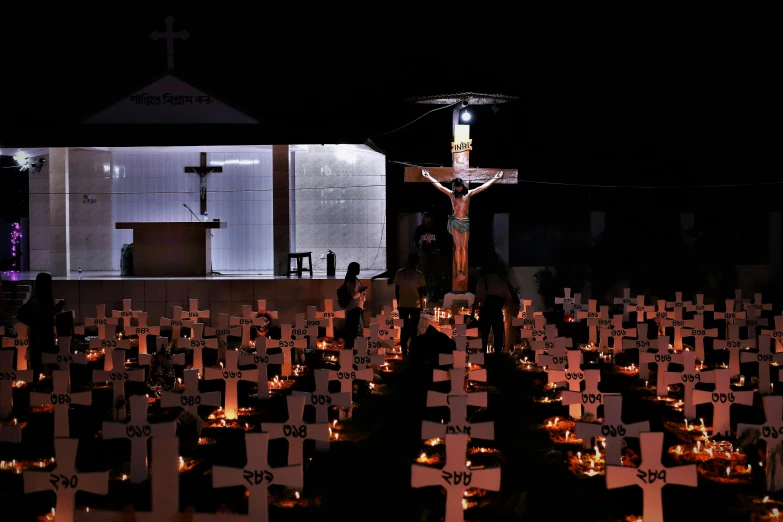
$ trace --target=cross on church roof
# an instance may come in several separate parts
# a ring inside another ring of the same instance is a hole
[[[173,43],[174,39],[188,40],[189,34],[186,30],[178,31],[173,31],[174,18],[170,15],[165,18],[166,28],[166,32],[153,31],[150,36],[152,40],[157,41],[162,38],[166,40],[167,58],[167,66],[168,70],[174,70],[174,50]]]

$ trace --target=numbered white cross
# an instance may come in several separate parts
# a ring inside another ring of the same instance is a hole
[[[734,319],[746,319],[746,312],[734,312],[735,301],[731,299],[726,299],[726,312],[714,312],[714,319],[726,321],[727,339],[738,339],[739,333],[739,329],[733,331],[730,327]],[[732,337],[733,332],[736,332],[737,337]]]
[[[586,319],[586,323],[588,327],[589,337],[588,342],[594,345],[598,345],[598,330],[600,327],[600,319],[609,319],[608,310],[608,306],[601,308],[600,313],[597,309],[597,301],[592,299],[588,301],[588,306],[587,310],[577,312],[577,318],[578,320]]]
[[[256,365],[257,373],[257,393],[258,399],[266,399],[270,398],[269,385],[268,386],[269,377],[268,366],[271,364],[278,365],[282,365],[284,361],[283,353],[269,354],[264,343],[256,342],[256,354],[241,354],[239,357],[239,365],[243,366],[250,365]]]
[[[646,315],[648,320],[650,319],[654,319],[660,322],[661,333],[662,332],[665,324],[664,321],[669,318],[673,317],[673,313],[666,311],[666,300],[657,300],[657,306],[653,311],[648,311]]]
[[[78,353],[72,354],[70,350],[71,341],[71,337],[59,336],[57,341],[58,351],[56,354],[48,353],[42,353],[42,362],[45,364],[56,364],[60,370],[69,371],[71,364],[79,364],[86,365],[88,362],[86,353]]]
[[[567,350],[567,344],[570,339],[561,337],[555,339],[554,342],[548,341],[544,341],[547,345],[547,349],[545,354],[536,353],[536,363],[548,369],[557,370],[565,370],[567,367],[567,357],[569,353],[574,352],[582,353],[581,350]]]
[[[330,380],[336,380],[340,381],[340,386],[341,392],[349,392],[352,401],[352,396],[353,382],[356,380],[363,380],[368,382],[372,382],[373,376],[373,369],[369,369],[354,370],[353,365],[354,357],[353,350],[349,349],[339,350],[338,360],[339,370],[329,370],[329,376]]]
[[[653,339],[648,337],[649,324],[645,323],[639,323],[636,328],[637,338],[635,339],[623,339],[622,342],[623,350],[630,349],[639,349],[640,352],[657,347],[657,338]]]
[[[218,348],[219,352],[218,356],[220,360],[225,360],[225,355],[227,348],[228,336],[241,337],[243,331],[239,328],[230,328],[230,315],[218,313],[217,328],[205,327],[205,335],[218,338]]]
[[[693,304],[691,301],[684,301],[682,292],[675,292],[675,297],[674,301],[668,302],[667,300],[666,307],[673,309],[682,308],[684,312],[690,306]]]
[[[712,432],[713,436],[726,433],[731,429],[730,423],[731,405],[736,403],[749,406],[753,405],[754,391],[735,391],[731,388],[730,379],[731,375],[730,370],[724,369],[716,369],[706,373],[713,372],[713,377],[716,388],[712,392],[700,390],[693,390],[694,404],[713,404],[713,415]]]
[[[783,315],[775,316],[774,319],[775,326],[773,330],[762,330],[761,333],[763,335],[768,336],[775,340],[776,347],[776,351],[783,350]]]
[[[302,354],[307,347],[307,341],[304,337],[307,333],[296,328],[292,328],[291,325],[285,324],[280,326],[281,334],[281,339],[277,340],[267,338],[266,344],[267,348],[276,347],[280,348],[284,356],[284,362],[281,368],[281,372],[284,377],[290,376],[292,372],[292,359],[295,354],[298,360],[300,351]]]
[[[546,336],[546,318],[543,316],[534,316],[534,325],[532,329],[525,329],[521,330],[520,334],[523,339],[527,339],[532,348],[533,344],[532,343],[536,341],[543,341]]]
[[[663,320],[664,327],[673,329],[673,343],[674,349],[679,351],[683,350],[682,338],[683,336],[683,331],[686,327],[686,322],[682,316],[682,307],[675,307],[673,312],[669,312],[667,318]]]
[[[126,354],[124,350],[116,350],[112,352],[112,371],[98,370],[93,370],[93,382],[111,382],[113,390],[113,406],[114,418],[121,422],[126,419],[126,410],[125,406],[119,407],[122,398],[125,397],[125,382],[145,382],[145,370],[141,369],[126,369],[125,362]]]
[[[131,339],[126,339],[116,340],[114,337],[114,330],[117,326],[109,324],[110,325],[106,325],[106,331],[108,335],[107,339],[94,338],[89,341],[89,348],[95,350],[99,349],[104,351],[104,370],[109,371],[113,369],[113,360],[112,355],[115,350],[122,350],[126,351],[131,349]]]
[[[275,468],[271,468],[268,463],[268,433],[245,433],[245,439],[247,462],[243,468],[234,468],[222,466],[214,466],[212,476],[213,487],[245,486],[248,491],[248,517],[255,521],[262,522],[269,522],[268,505],[268,486],[274,484],[284,485],[293,488],[303,488],[303,469],[301,464]]]
[[[448,407],[450,411],[448,423],[443,423],[427,421],[423,421],[421,435],[423,439],[442,438],[449,434],[463,434],[473,438],[494,440],[494,422],[468,423],[467,410],[469,400],[474,394],[455,395],[441,394],[428,397],[433,400],[426,405],[430,407]]]
[[[17,354],[17,368],[20,370],[26,370],[28,365],[27,362],[27,350],[29,346],[28,331],[28,326],[18,321],[15,326],[17,334],[16,338],[8,337],[2,337],[2,348],[12,348],[16,350]]]
[[[197,323],[187,320],[184,325],[189,328],[191,333],[190,338],[181,338],[178,342],[178,346],[192,352],[192,368],[197,369],[203,377],[204,366],[203,361],[203,349],[219,349],[219,342],[217,338],[207,339],[203,339],[204,323]]]
[[[631,309],[629,305],[635,305],[637,302],[637,298],[631,297],[631,288],[623,288],[623,297],[615,297],[613,302],[616,306],[618,304],[622,305],[623,313],[623,321],[629,321],[629,313]]]
[[[658,396],[664,396],[668,394],[665,373],[667,372],[670,363],[682,364],[682,353],[670,353],[668,349],[669,345],[669,340],[668,336],[657,336],[655,351],[640,351],[639,356],[639,365],[640,369],[639,378],[646,381],[649,379],[649,365],[653,363],[656,364],[656,388]]]
[[[306,439],[324,442],[328,442],[330,438],[329,423],[305,423],[303,419],[305,401],[305,397],[290,395],[286,397],[288,414],[288,420],[283,423],[262,423],[263,431],[269,434],[269,440],[284,438],[288,441],[288,465],[303,464],[303,446]]]
[[[139,366],[151,366],[155,354],[160,353],[165,353],[168,348],[169,342],[168,337],[156,337],[155,344],[155,353],[151,354],[139,354],[138,359]],[[184,353],[178,354],[171,354],[169,358],[171,359],[173,365],[185,366],[186,362],[186,358]]]
[[[745,302],[750,300],[742,299],[742,289],[735,289],[734,310],[737,312],[745,310]]]
[[[606,464],[622,466],[622,443],[625,437],[638,437],[641,432],[646,432],[650,430],[649,421],[645,421],[627,424],[622,421],[622,395],[618,393],[607,393],[602,396],[604,416],[601,422],[597,423],[576,422],[575,431],[576,437],[585,441],[591,438],[603,437],[606,444],[604,457]]]
[[[118,439],[129,439],[131,448],[130,457],[130,482],[136,484],[142,483],[147,477],[147,440],[152,436],[176,436],[176,421],[151,424],[147,421],[148,401],[146,395],[136,395],[129,398],[130,408],[130,416],[127,423],[109,422],[103,422],[102,429],[103,440]]]
[[[643,502],[642,517],[645,522],[663,522],[662,488],[668,484],[673,484],[693,487],[697,487],[698,477],[696,464],[673,467],[664,467],[661,460],[664,434],[660,432],[640,433],[641,461],[637,468],[613,465],[606,465],[606,480],[607,490],[629,486],[638,486],[642,488],[643,494]]]
[[[85,327],[95,326],[97,329],[97,337],[100,339],[104,339],[113,338],[113,331],[111,334],[106,331],[106,326],[111,325],[118,326],[118,319],[113,317],[107,317],[105,314],[105,304],[96,305],[96,316],[93,318],[89,317],[85,317],[84,321],[84,325],[74,327],[74,333],[80,335],[85,335]]]
[[[739,423],[737,427],[737,436],[742,437],[743,433],[749,430],[757,431],[760,439],[766,442],[766,455],[764,467],[766,471],[766,483],[767,491],[778,491],[783,489],[783,456],[780,450],[780,446],[783,442],[783,396],[764,396],[763,400],[766,420],[763,424],[749,424]]]
[[[585,378],[585,372],[580,368],[584,358],[581,350],[571,350],[566,353],[567,367],[565,370],[551,369],[547,370],[548,377],[548,381],[559,385],[566,383],[569,391],[577,393],[581,393],[581,386]],[[581,405],[578,401],[570,405],[569,410],[569,415],[574,418],[581,418]]]
[[[275,320],[279,320],[279,315],[278,311],[267,310],[267,299],[258,299],[257,302],[257,309],[255,310],[252,309],[252,305],[242,305],[242,316],[246,318],[256,318],[260,314],[264,314],[268,315],[271,319]]]
[[[693,337],[696,357],[699,361],[705,361],[704,340],[705,337],[715,338],[718,336],[718,332],[717,328],[705,329],[704,324],[704,314],[700,315],[696,314],[691,320],[686,320],[685,323],[686,329],[681,333],[685,337]]]
[[[555,297],[555,304],[559,304],[562,305],[564,312],[567,312],[574,309],[574,297],[571,296],[571,288],[564,288],[564,297]]]
[[[749,337],[756,337],[758,334],[758,326],[768,326],[769,324],[767,318],[762,318],[758,316],[755,309],[748,305],[748,309],[745,311],[746,315],[746,319],[735,319],[732,324],[742,327],[747,327],[747,333]]]
[[[695,302],[689,306],[686,306],[686,311],[695,313],[697,315],[704,315],[705,312],[714,312],[714,305],[704,305],[704,294],[696,294]]]
[[[439,366],[449,365],[456,370],[466,368],[468,364],[483,365],[484,363],[484,353],[481,352],[470,354],[463,350],[456,350],[452,352],[444,354],[439,354]]]
[[[296,331],[290,333],[294,338],[299,339],[303,337],[307,337],[307,348],[314,349],[317,347],[317,343],[319,328],[330,322],[328,319],[319,319],[317,318],[307,319],[305,313],[298,313],[295,317],[295,323],[294,328]],[[313,308],[313,315],[315,314],[314,307],[308,307],[308,313]]]
[[[728,350],[730,354],[729,361],[729,370],[735,375],[741,373],[740,364],[740,354],[743,348],[756,348],[756,338],[746,339],[741,339],[739,334],[740,326],[736,325],[730,325],[727,327],[728,333],[728,339],[715,339],[713,342],[713,348],[719,350]]]
[[[395,335],[393,330],[388,329],[377,322],[372,322],[369,326],[369,328],[365,328],[364,335],[366,337],[372,342],[380,342],[384,348],[393,348]]]
[[[446,463],[442,469],[415,464],[412,465],[411,480],[412,487],[417,488],[429,486],[442,486],[446,492],[446,501],[444,522],[463,522],[463,500],[465,491],[470,488],[479,488],[494,491],[500,491],[501,468],[477,469],[471,469],[467,464],[466,460],[468,439],[468,435],[448,434],[445,436],[446,454]]]
[[[351,398],[349,392],[330,392],[328,385],[330,381],[330,370],[326,369],[313,370],[315,386],[314,392],[293,391],[293,395],[302,395],[305,399],[305,403],[314,407],[315,411],[315,423],[328,423],[329,419],[329,411],[331,407],[349,408]]]
[[[186,412],[190,414],[196,421],[197,432],[200,434],[204,423],[198,412],[199,406],[207,406],[219,408],[222,404],[220,391],[206,392],[199,392],[199,372],[195,369],[187,369],[183,371],[184,392],[180,393],[168,391],[163,391],[161,398],[161,405],[163,408],[180,407]]]
[[[231,327],[238,327],[241,331],[241,340],[240,347],[245,349],[250,347],[250,330],[255,327],[264,325],[266,321],[262,318],[252,317],[232,317],[228,320]]]
[[[186,318],[183,314],[183,308],[179,306],[174,306],[171,319],[163,317],[159,319],[160,326],[170,326],[172,330],[171,340],[176,343],[181,338],[181,328],[185,326],[184,322]]]
[[[182,319],[188,319],[194,322],[198,322],[203,319],[210,319],[210,310],[198,310],[198,299],[189,299],[188,306],[188,310],[182,312]]]
[[[122,310],[112,310],[112,317],[116,319],[119,318],[123,319],[122,325],[123,329],[129,327],[131,318],[137,318],[142,311],[138,310],[131,310],[131,299],[123,299],[123,306]]]
[[[579,293],[574,294],[574,298],[572,306],[572,310],[575,315],[582,311],[585,311],[587,308],[587,303],[580,302],[582,295]]]
[[[71,404],[91,406],[91,392],[87,391],[74,393],[70,392],[68,375],[66,371],[62,370],[56,370],[52,372],[53,384],[53,388],[51,393],[30,392],[30,402],[31,406],[41,406],[49,404],[53,407],[54,415],[54,438],[66,438],[70,437],[69,421],[69,409]]]
[[[771,349],[771,338],[767,336],[758,336],[757,342],[759,350],[755,353],[745,352],[740,353],[740,361],[747,363],[758,363],[758,376],[759,386],[758,390],[761,395],[767,395],[772,393],[772,386],[770,380],[771,365],[779,366],[783,361],[783,353],[774,353]]]
[[[754,296],[753,301],[747,300],[746,299],[744,309],[748,311],[751,309],[755,310],[756,316],[761,317],[764,311],[772,311],[773,307],[772,303],[763,303],[762,297],[762,293],[755,293]]]
[[[525,305],[518,313],[517,317],[511,319],[512,326],[524,329],[532,329],[535,325],[535,317],[544,315],[540,312],[536,312],[531,300],[524,300]]]
[[[656,311],[654,305],[647,306],[644,304],[645,298],[645,294],[640,294],[642,295],[637,295],[635,303],[631,304],[626,304],[625,312],[629,314],[633,312],[636,313],[636,319],[637,323],[645,321],[645,314]]]
[[[583,370],[584,376],[584,389],[580,392],[567,390],[561,391],[562,404],[571,406],[576,405],[581,405],[583,409],[582,414],[575,416],[571,414],[572,418],[579,418],[586,414],[591,414],[595,419],[597,416],[597,410],[599,405],[603,404],[602,399],[602,394],[598,388],[600,380],[600,370],[595,369]],[[573,409],[569,408],[569,413]]]
[[[48,491],[53,491],[57,497],[55,511],[58,522],[73,522],[75,518],[75,496],[77,491],[84,491],[105,496],[108,492],[109,471],[81,473],[75,468],[76,458],[79,443],[78,439],[56,439],[54,443],[57,467],[50,472],[42,471],[23,471],[24,493],[30,493]]]
[[[231,420],[238,418],[238,386],[240,381],[257,381],[257,370],[238,370],[238,364],[239,352],[235,350],[228,350],[226,356],[226,362],[223,368],[213,368],[209,367],[205,368],[205,380],[223,380],[225,383],[224,406],[225,418]]]
[[[324,310],[321,312],[317,312],[316,318],[323,318],[328,320],[328,326],[326,326],[326,336],[330,337],[334,337],[334,327],[333,323],[335,318],[345,318],[345,310],[340,310],[338,311],[334,310],[333,299],[324,299]]]
[[[385,348],[374,348],[376,346],[381,343],[372,341],[365,337],[356,338],[353,350],[354,354],[354,365],[359,369],[366,369],[369,365],[378,366],[383,365],[385,360]],[[371,342],[372,342],[373,349],[369,347]]]
[[[123,333],[126,336],[131,336],[136,335],[138,338],[138,346],[139,354],[147,354],[149,351],[149,345],[148,336],[152,335],[156,336],[160,335],[160,326],[149,326],[147,323],[147,312],[139,312],[136,316],[138,324],[135,327],[131,326],[125,326]]]
[[[0,351],[0,419],[4,419],[12,414],[13,406],[13,385],[15,381],[23,381],[27,383],[32,383],[33,379],[33,370],[16,370],[13,363],[14,351]]]
[[[477,350],[482,348],[482,338],[469,338],[465,336],[459,336],[459,335],[453,339],[455,343],[457,351],[466,351],[469,349],[475,349]]]
[[[714,382],[714,373],[699,371],[696,367],[697,353],[688,351],[681,354],[682,358],[682,370],[678,371],[665,371],[665,381],[668,389],[668,385],[679,384],[683,385],[683,392],[684,414],[685,419],[695,419],[697,414],[693,394],[696,384],[703,382],[708,383]]]
[[[380,326],[388,330],[393,334],[395,339],[399,339],[401,334],[401,330],[403,327],[403,320],[399,318],[399,314],[395,317],[391,306],[385,304],[380,316],[379,315],[374,318]]]
[[[637,328],[623,328],[623,320],[621,315],[614,315],[612,318],[611,328],[606,330],[608,337],[611,337],[613,341],[611,349],[615,354],[623,351],[624,343],[623,339],[626,337],[637,337]]]

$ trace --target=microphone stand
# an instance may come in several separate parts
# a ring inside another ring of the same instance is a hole
[[[183,203],[183,206],[188,209],[193,216],[194,217],[199,221],[201,220],[198,217],[187,204]],[[213,270],[209,270],[211,271],[206,275],[222,275],[221,273]],[[214,236],[210,231],[210,236],[214,238]],[[210,267],[212,264],[212,262],[210,258]]]

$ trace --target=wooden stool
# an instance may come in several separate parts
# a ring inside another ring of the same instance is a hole
[[[309,272],[312,277],[312,267],[311,252],[302,252],[298,253],[288,253],[288,276],[295,274],[301,276],[303,272]],[[295,258],[297,267],[294,271],[291,268],[291,260]],[[303,267],[303,259],[306,257],[308,260],[308,264],[307,268]]]

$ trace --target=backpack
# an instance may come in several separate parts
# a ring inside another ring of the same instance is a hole
[[[346,308],[350,303],[353,297],[348,289],[345,282],[337,288],[337,301],[338,305],[342,308]]]

